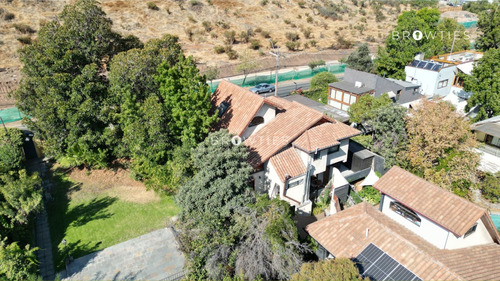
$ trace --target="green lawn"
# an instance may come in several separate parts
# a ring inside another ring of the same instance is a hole
[[[55,173],[53,179],[56,190],[53,192],[54,200],[47,206],[54,258],[54,265],[59,270],[64,269],[64,259],[67,255],[65,251],[70,251],[73,257],[77,258],[98,250],[102,249],[166,226],[168,218],[178,213],[178,208],[175,204],[172,196],[162,195],[160,200],[144,204],[130,202],[102,194],[84,193],[76,199],[70,199],[68,193],[82,188],[80,184],[72,182],[63,173]],[[61,242],[64,238],[68,242],[65,250]]]

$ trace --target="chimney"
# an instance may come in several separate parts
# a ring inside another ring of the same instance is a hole
[[[357,88],[361,88],[363,86],[362,82],[358,81],[355,82],[355,87]]]

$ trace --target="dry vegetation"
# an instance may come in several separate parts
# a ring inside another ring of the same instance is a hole
[[[300,0],[191,0],[169,1],[165,0],[135,1],[101,0],[102,7],[114,23],[114,29],[124,34],[133,34],[146,41],[166,33],[178,35],[187,54],[192,55],[202,64],[221,65],[229,62],[231,58],[235,59],[239,54],[248,49],[257,57],[266,54],[270,47],[269,38],[278,43],[284,51],[289,51],[287,45],[299,52],[314,52],[327,48],[344,48],[355,42],[367,41],[373,45],[380,44],[388,31],[394,24],[399,11],[410,8],[402,5],[391,6],[387,5],[381,6],[378,22],[374,6],[367,1],[342,0],[324,1]],[[24,0],[0,1],[0,68],[18,68],[20,64],[18,59],[17,50],[36,36],[33,32],[38,30],[46,22],[55,18],[69,0],[57,0],[47,1],[31,0],[25,1]],[[213,49],[217,46],[222,46],[218,55]],[[291,40],[286,37],[292,33],[296,37]],[[335,7],[327,6],[326,2],[335,3]]]

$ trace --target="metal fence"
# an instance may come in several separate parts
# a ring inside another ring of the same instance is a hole
[[[284,73],[280,73],[278,77],[280,82],[294,80],[304,79],[313,77],[314,75],[318,73],[327,71],[334,74],[339,74],[344,73],[346,65],[344,64],[337,64],[333,65],[327,65],[323,67],[318,67],[313,70],[309,69],[302,70],[298,71],[291,71]],[[270,73],[266,75],[249,75],[246,79],[242,78],[232,79],[226,79],[230,82],[239,86],[246,87],[254,86],[260,83],[269,83],[271,84],[275,82],[275,72],[270,71]],[[212,83],[208,82],[211,88],[212,92],[218,87],[219,82],[214,82]]]
[[[13,107],[11,108],[9,108],[0,110],[0,116],[3,120],[6,123],[13,122],[21,120],[24,116],[17,108]]]

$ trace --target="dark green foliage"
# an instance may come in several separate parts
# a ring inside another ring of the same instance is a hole
[[[32,40],[30,36],[20,36],[22,37],[18,37],[17,40],[24,45],[28,45],[32,44]]]
[[[390,104],[381,107],[375,111],[375,118],[373,121],[374,134],[373,132],[373,151],[385,158],[385,167],[391,167],[399,164],[400,160],[399,152],[406,150],[407,139],[405,119],[407,112],[406,108]]]
[[[358,195],[370,203],[370,204],[375,205],[379,204],[381,196],[380,192],[371,186],[364,186],[361,191],[358,192]]]
[[[368,44],[365,43],[358,46],[358,47],[355,51],[351,53],[345,61],[345,62],[348,66],[350,68],[361,71],[368,72],[372,72],[374,69],[374,65],[370,56],[368,45]]]
[[[293,51],[298,51],[300,49],[301,43],[296,41],[287,41],[285,45],[286,46],[288,50]]]
[[[500,171],[495,174],[485,173],[479,184],[479,187],[481,191],[483,197],[493,203],[497,203],[500,202]]]
[[[324,60],[318,60],[316,61],[312,61],[308,63],[310,64],[308,64],[311,70],[314,70],[316,67],[323,66],[326,64]]]
[[[474,68],[471,76],[462,74],[460,77],[464,80],[464,90],[473,92],[473,94],[468,101],[466,111],[477,105],[481,107],[479,112],[474,121],[483,120],[500,114],[500,49],[491,49],[484,53],[484,56],[479,61]]]
[[[21,131],[16,129],[11,129],[9,128],[6,133],[2,128],[0,131],[0,174],[3,174],[13,170],[19,170],[21,167],[23,156],[22,152],[23,136]]]
[[[479,19],[477,24],[479,35],[476,41],[476,48],[482,51],[487,51],[491,49],[496,49],[500,48],[500,2],[496,1],[490,4],[483,6],[485,10],[479,12]]]
[[[34,118],[26,122],[44,142],[46,154],[58,158],[68,157],[67,162],[77,165],[102,166],[110,155],[106,147],[106,132],[109,121],[106,115],[107,82],[102,73],[102,60],[111,57],[122,48],[118,46],[123,40],[111,30],[111,22],[94,1],[87,0],[66,6],[61,14],[59,20],[50,22],[43,26],[39,32],[37,41],[20,51],[20,58],[24,65],[23,70],[25,76],[15,94],[20,111]]]
[[[304,95],[316,101],[318,101],[324,104],[327,104],[328,94],[328,84],[338,81],[337,77],[333,74],[328,72],[320,72],[314,76],[311,80],[311,85],[310,90],[304,91]]]
[[[462,6],[462,10],[471,12],[472,13],[478,14],[481,12],[486,11],[492,8],[493,6],[494,5],[490,4],[488,0],[479,0],[477,1],[469,1],[463,4]]]
[[[387,96],[389,95],[385,94],[377,98],[376,98],[371,95],[364,95],[355,103],[348,109],[350,123],[351,122],[369,126],[373,126],[373,122],[377,119],[377,110],[382,107],[387,106],[393,104],[392,100]]]
[[[35,30],[28,25],[27,24],[19,23],[15,23],[17,24],[13,24],[14,28],[18,31],[24,34],[31,34],[36,32]]]
[[[9,243],[0,236],[0,279],[5,280],[32,280],[37,278],[33,276],[38,272],[38,264],[35,251],[39,248],[33,248],[27,245],[23,248],[19,246],[17,242]]]
[[[391,32],[386,39],[386,48],[379,48],[377,58],[375,62],[378,74],[385,77],[388,77],[405,80],[405,74],[404,70],[406,65],[411,62],[417,53],[425,53],[426,58],[435,55],[450,52],[453,44],[453,38],[455,37],[455,44],[453,47],[453,51],[468,49],[470,44],[467,32],[463,26],[452,19],[445,19],[440,22],[440,14],[437,9],[425,8],[418,11],[411,11],[403,12],[398,18],[397,25]],[[415,40],[413,36],[415,31],[420,31],[423,37],[419,40]]]

